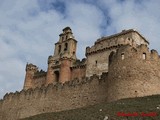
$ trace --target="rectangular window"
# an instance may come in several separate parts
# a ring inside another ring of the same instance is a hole
[[[62,52],[61,51],[61,45],[59,45],[59,48],[58,53]]]
[[[121,54],[121,59],[124,60],[124,53]]]
[[[146,57],[146,53],[143,53],[143,58],[145,61]]]

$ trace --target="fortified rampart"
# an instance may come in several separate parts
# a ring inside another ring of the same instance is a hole
[[[56,85],[50,84],[49,86],[45,87],[37,88],[33,90],[34,89],[23,90],[20,92],[6,94],[3,99],[3,101],[0,101],[0,120],[16,120],[20,118],[23,118],[34,115],[49,112],[55,112],[65,110],[73,109],[90,105],[93,105],[101,102],[105,102],[107,98],[107,96],[106,91],[107,93],[106,80],[107,74],[103,74],[99,80],[99,76],[94,75],[89,79],[90,78],[85,78],[82,80],[75,79],[75,80],[67,82],[64,84],[59,84],[57,83]]]
[[[134,30],[125,30],[120,33],[106,37],[103,37],[97,40],[93,46],[86,48],[86,57],[81,61],[76,58],[76,45],[77,41],[75,40],[71,30],[69,27],[63,28],[63,33],[58,36],[60,36],[59,41],[55,44],[55,48],[54,55],[49,56],[48,61],[48,68],[47,72],[43,71],[39,71],[37,66],[32,64],[26,64],[26,74],[25,78],[24,89],[19,92],[6,94],[2,100],[0,100],[0,120],[10,120],[22,118],[27,117],[38,114],[49,112],[54,112],[78,108],[103,102],[108,102],[113,101],[124,98],[144,96],[156,94],[160,94],[160,57],[155,49],[150,51],[148,47],[149,43],[144,37]]]
[[[156,94],[160,94],[160,58],[157,52],[158,51],[153,50],[149,51],[149,48],[145,45],[140,45],[139,47],[135,48],[131,46],[127,45],[126,46],[122,46],[117,52],[110,55],[110,60],[108,78],[107,89],[108,87],[108,92],[107,96],[108,100],[106,101],[112,101],[117,100],[122,98],[135,97],[151,95]]]

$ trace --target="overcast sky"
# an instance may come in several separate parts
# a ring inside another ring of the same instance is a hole
[[[156,49],[160,54],[160,0],[0,0],[0,97],[1,99],[6,92],[13,92],[21,90],[23,86],[25,74],[25,67],[27,62],[35,64],[41,69],[46,70],[47,68],[47,62],[48,56],[53,54],[54,50],[54,43],[58,42],[59,35],[64,27],[70,26],[78,43],[77,53],[77,57],[81,59],[85,56],[85,50],[86,46],[92,46],[97,39],[103,36],[107,36],[121,31],[124,29],[128,29],[133,28],[139,31],[150,43],[150,49]]]

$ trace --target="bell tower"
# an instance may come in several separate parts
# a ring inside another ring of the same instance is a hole
[[[76,61],[76,50],[77,42],[74,37],[72,31],[70,27],[66,27],[62,30],[64,31],[59,35],[59,41],[56,43],[55,44],[54,54],[53,56],[49,56],[48,61],[47,82],[46,80],[47,84],[47,85],[51,83],[59,82],[63,83],[67,81],[71,80],[71,71],[70,67],[71,67],[73,62]]]
[[[63,56],[67,56],[73,59],[76,59],[76,53],[75,55],[76,51],[76,48],[77,42],[74,38],[72,31],[70,27],[67,27],[63,29],[63,34],[62,32],[59,36],[59,41],[56,43],[55,44],[54,56],[60,57],[59,58]]]

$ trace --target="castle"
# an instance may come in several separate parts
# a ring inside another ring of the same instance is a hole
[[[6,94],[2,100],[0,100],[0,119],[9,120],[23,118],[42,113],[49,112],[54,112],[78,108],[103,102],[109,102],[124,98],[137,97],[142,96],[146,96],[156,94],[160,94],[160,56],[156,50],[152,50],[150,51],[148,47],[149,43],[140,33],[132,29],[128,30],[124,30],[121,32],[107,37],[103,37],[97,40],[92,47],[87,47],[85,52],[86,57],[80,61],[76,56],[76,50],[77,42],[74,36],[70,27],[67,27],[63,29],[63,32],[59,36],[59,41],[55,45],[54,55],[48,57],[48,67],[47,72],[38,69],[37,65],[29,64],[26,65],[26,72],[24,85],[23,90],[19,92]]]
[[[63,33],[60,34],[59,40],[55,45],[54,55],[53,56],[49,56],[48,61],[48,68],[47,72],[43,71],[44,70],[39,71],[37,66],[32,64],[27,64],[26,69],[26,74],[24,86],[24,90],[26,90],[32,88],[41,87],[42,85],[46,86],[49,84],[56,84],[57,82],[62,83],[64,83],[71,80],[77,79],[81,79],[85,77],[89,77],[94,75],[95,74],[100,76],[103,72],[108,72],[109,62],[109,56],[111,53],[116,51],[120,46],[125,45],[130,45],[135,48],[136,47],[141,45],[145,45],[148,46],[149,42],[141,35],[136,31],[132,30],[123,31],[120,33],[112,36],[106,37],[101,38],[96,41],[94,46],[86,48],[86,57],[88,58],[85,58],[81,61],[78,60],[76,56],[76,50],[77,42],[74,37],[72,31],[69,27],[67,27],[63,29]]]

